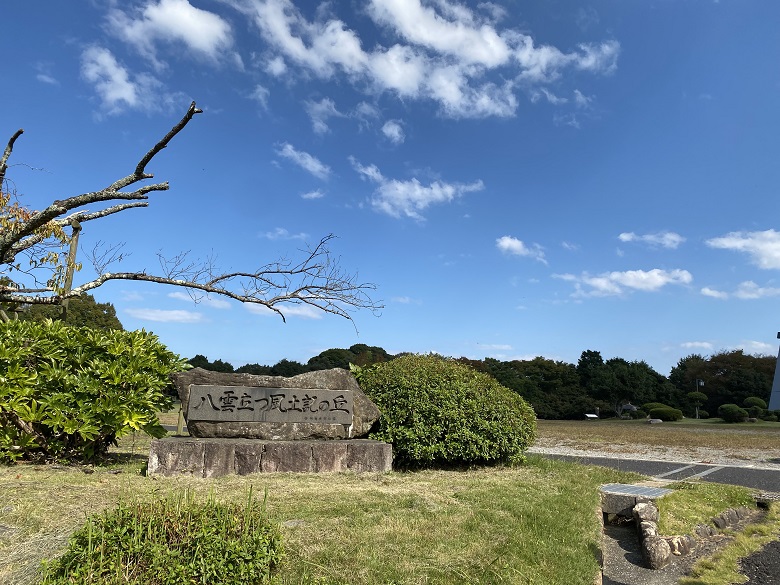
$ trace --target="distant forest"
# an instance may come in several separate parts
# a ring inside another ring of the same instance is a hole
[[[500,361],[495,359],[473,360],[461,357],[457,360],[494,377],[502,384],[524,397],[534,408],[540,419],[580,419],[587,413],[599,412],[602,418],[622,414],[643,417],[642,407],[649,403],[659,403],[682,410],[686,416],[694,417],[697,409],[700,417],[716,416],[720,406],[728,403],[744,407],[747,398],[769,402],[776,361],[774,356],[745,355],[741,350],[719,352],[710,356],[694,354],[682,358],[667,377],[655,371],[645,361],[628,361],[618,357],[604,360],[598,351],[585,350],[575,364],[538,357],[531,360]],[[348,368],[350,363],[363,366],[397,358],[380,347],[357,344],[345,349],[329,349],[310,359],[306,364],[284,359],[273,365],[247,364],[237,368],[221,359],[212,361],[201,354],[187,361],[194,366],[214,371],[283,376],[289,377],[310,371],[334,368]],[[123,329],[111,303],[98,303],[90,294],[71,301],[65,323],[102,329]],[[61,308],[36,305],[25,308],[19,315],[20,319],[40,320],[60,317]],[[640,409],[624,408],[627,403]]]
[[[667,377],[657,372],[644,361],[628,361],[618,357],[604,360],[599,351],[585,350],[576,364],[539,357],[529,360],[500,361],[495,359],[473,360],[461,357],[457,360],[489,375],[527,400],[541,419],[582,419],[585,413],[599,412],[602,417],[619,415],[645,417],[642,406],[649,403],[659,403],[682,410],[689,417],[695,416],[697,406],[700,418],[716,414],[719,406],[726,404],[744,405],[746,399],[756,397],[769,402],[776,361],[774,356],[746,355],[742,350],[726,351],[709,356],[694,354],[682,358]],[[348,368],[350,363],[362,366],[397,358],[380,347],[357,344],[347,349],[335,348],[326,350],[304,363],[284,359],[273,365],[248,364],[235,368],[229,363],[218,359],[212,362],[202,355],[197,355],[188,361],[194,366],[214,371],[283,376],[288,377],[311,371],[334,368]]]

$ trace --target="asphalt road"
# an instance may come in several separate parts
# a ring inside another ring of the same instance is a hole
[[[634,472],[660,479],[677,481],[691,479],[698,479],[718,483],[743,486],[761,491],[780,492],[780,471],[773,469],[765,469],[746,466],[730,466],[710,464],[694,464],[678,462],[621,458],[587,457],[547,454],[544,457],[593,465],[603,466],[621,470]]]

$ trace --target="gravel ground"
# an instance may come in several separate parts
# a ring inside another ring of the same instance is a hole
[[[765,547],[761,551],[741,560],[740,564],[742,573],[748,577],[748,585],[780,585],[780,540],[772,542]]]

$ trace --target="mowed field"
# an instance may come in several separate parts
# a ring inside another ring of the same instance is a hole
[[[609,419],[594,421],[557,421],[539,420],[536,446],[549,448],[554,447],[591,451],[622,453],[651,451],[657,453],[664,451],[695,454],[705,456],[708,451],[715,457],[749,461],[756,460],[780,464],[780,423],[759,422],[753,423],[725,424],[719,419],[696,420],[690,419],[672,423],[649,424],[644,420],[626,420]]]

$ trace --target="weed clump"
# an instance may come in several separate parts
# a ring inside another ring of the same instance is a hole
[[[454,360],[432,355],[410,355],[364,368],[352,367],[363,391],[375,402],[381,412],[378,430],[372,434],[372,438],[392,443],[395,466],[403,468],[443,467],[502,462],[518,463],[523,461],[525,450],[535,441],[536,419],[533,409],[522,397],[501,385],[492,377]]]
[[[117,508],[89,518],[86,524],[73,535],[65,552],[61,557],[43,565],[41,585],[177,585],[184,583],[207,583],[211,585],[238,585],[267,583],[284,554],[278,527],[267,519],[264,503],[254,501],[251,489],[245,506],[219,503],[212,496],[202,503],[197,503],[189,491],[152,503],[147,502],[121,503]]]

